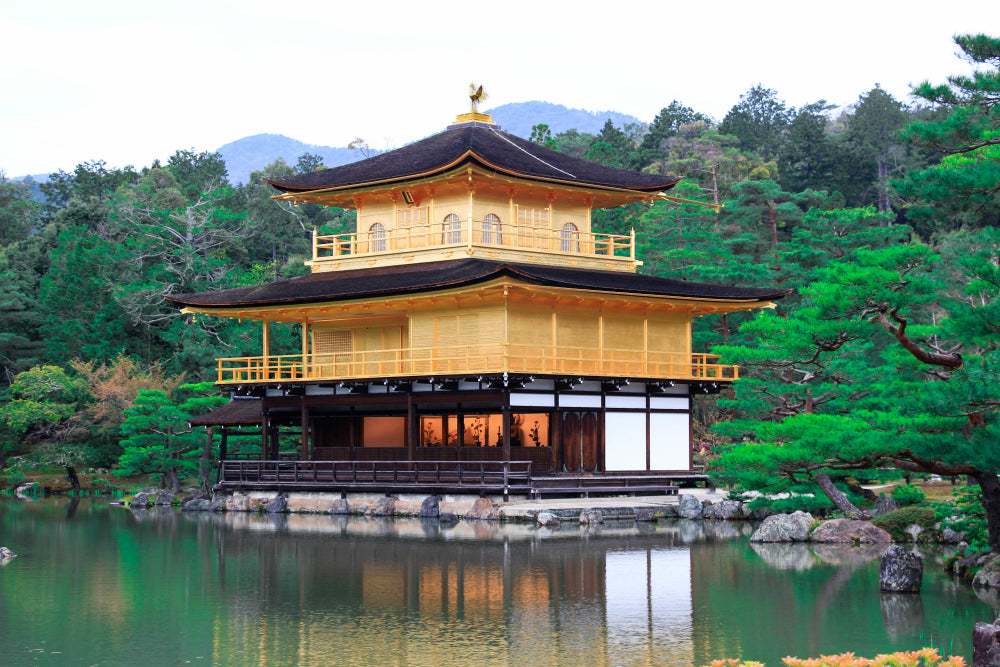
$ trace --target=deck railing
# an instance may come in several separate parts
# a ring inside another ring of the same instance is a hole
[[[614,260],[635,261],[634,235],[614,235],[552,228],[547,226],[515,225],[466,218],[447,223],[427,224],[375,231],[326,235],[313,234],[313,260],[319,260],[436,248],[479,247],[490,249],[512,249],[553,254],[594,256]]]
[[[330,354],[289,355],[229,358],[218,359],[217,383],[234,384],[300,381],[334,381],[376,378],[511,372],[691,380],[731,381],[739,378],[738,366],[716,364],[719,355],[658,352],[607,348],[550,347],[497,344],[426,348],[405,348]]]

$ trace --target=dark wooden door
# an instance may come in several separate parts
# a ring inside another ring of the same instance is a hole
[[[598,448],[599,442],[598,415],[593,412],[565,412],[562,418],[561,442],[564,470],[568,472],[592,472],[598,470]]]

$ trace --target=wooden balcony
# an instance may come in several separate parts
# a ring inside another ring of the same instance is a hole
[[[335,270],[428,261],[471,256],[497,260],[628,271],[632,272],[642,263],[636,260],[634,233],[628,236],[556,229],[535,226],[502,224],[467,218],[453,222],[422,225],[370,232],[323,235],[313,234],[313,258],[311,263],[315,271]]]
[[[307,381],[338,381],[377,378],[440,376],[513,372],[519,373],[703,381],[733,381],[739,378],[738,366],[717,364],[718,355],[654,352],[638,350],[527,346],[526,345],[489,345],[425,348],[407,348],[347,353],[247,357],[218,359],[217,384],[241,384]]]

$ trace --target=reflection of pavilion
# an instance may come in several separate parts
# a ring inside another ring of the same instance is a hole
[[[218,552],[223,603],[248,610],[239,623],[216,628],[216,663],[229,663],[240,650],[255,664],[254,653],[281,655],[287,664],[528,665],[693,664],[690,550],[669,545],[679,536],[666,531],[627,540],[595,538],[547,541],[541,548],[537,541],[491,541],[391,540],[352,536],[365,530],[356,519],[338,538],[309,540],[297,535],[293,548],[281,548],[281,538],[252,531],[226,531]]]

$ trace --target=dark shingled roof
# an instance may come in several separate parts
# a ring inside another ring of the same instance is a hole
[[[335,271],[319,272],[266,284],[200,293],[179,294],[167,298],[183,306],[208,308],[217,307],[292,305],[421,293],[482,283],[499,277],[508,276],[530,284],[664,297],[682,297],[727,300],[766,301],[778,299],[792,291],[787,289],[739,287],[698,283],[633,273],[501,262],[472,258],[429,263],[369,268],[340,272]]]
[[[227,426],[260,425],[262,418],[262,403],[260,399],[234,399],[216,409],[209,412],[190,419],[189,423],[193,426],[209,426],[220,425]]]
[[[567,155],[482,124],[467,124],[458,126],[395,150],[354,163],[280,180],[267,180],[272,185],[283,192],[299,192],[330,188],[343,188],[368,184],[401,181],[414,177],[431,175],[457,166],[467,160],[503,173],[582,186],[635,190],[649,193],[667,190],[678,182],[680,178],[635,172],[609,167]]]

